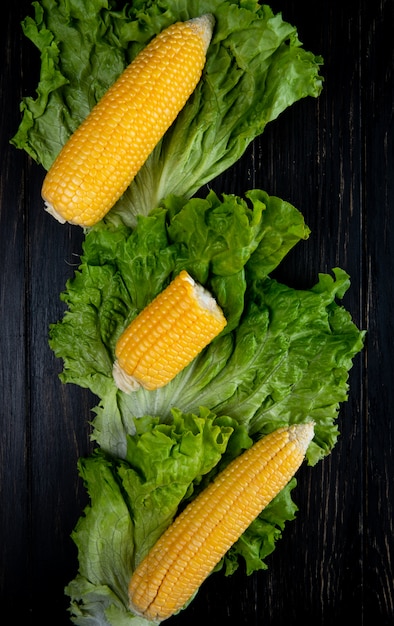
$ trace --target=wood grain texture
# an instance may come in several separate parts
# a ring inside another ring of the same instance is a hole
[[[394,4],[392,0],[334,0],[324,3],[308,0],[274,0],[270,6],[297,27],[305,47],[324,57],[325,87],[319,99],[302,100],[280,116],[248,150],[239,163],[212,184],[216,192],[241,193],[256,186],[290,201],[301,210],[312,231],[310,239],[297,245],[274,275],[293,287],[308,287],[316,281],[318,273],[340,266],[351,274],[352,286],[343,301],[357,324],[368,331],[365,351],[357,357],[351,370],[349,400],[341,409],[339,421],[341,437],[332,454],[315,468],[302,467],[295,496],[299,509],[296,521],[289,523],[265,570],[247,578],[241,570],[228,580],[220,574],[208,579],[187,611],[167,622],[176,626],[198,622],[236,626],[280,626],[298,621],[323,626],[345,623],[386,626],[394,624],[393,519],[394,491],[394,369],[392,363],[393,341],[394,158],[393,123],[394,83]],[[2,256],[0,286],[0,394],[0,575],[1,623],[8,624],[38,620],[42,626],[70,624],[63,588],[76,572],[76,551],[69,536],[86,502],[86,494],[77,473],[76,459],[90,450],[88,421],[95,401],[87,391],[58,382],[60,366],[48,347],[48,325],[60,318],[63,309],[59,297],[80,253],[81,230],[58,224],[42,211],[40,188],[44,172],[25,155],[8,144],[19,123],[19,103],[22,95],[33,95],[38,76],[38,59],[32,45],[21,36],[20,20],[31,11],[29,1],[2,3],[0,50],[0,85],[1,93],[0,248]]]

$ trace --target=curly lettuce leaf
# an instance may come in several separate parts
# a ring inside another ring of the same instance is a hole
[[[216,23],[202,80],[175,122],[158,145],[126,192],[105,220],[133,224],[138,214],[147,214],[171,193],[188,198],[238,160],[252,140],[263,132],[266,124],[274,120],[288,107],[300,99],[308,96],[317,97],[322,89],[322,78],[319,73],[322,59],[302,47],[296,28],[283,20],[280,14],[274,15],[269,6],[250,1],[198,0],[192,3],[185,0],[165,0],[155,3],[146,0],[130,3],[101,0],[42,0],[33,3],[35,14],[23,21],[23,31],[41,53],[41,70],[36,97],[25,97],[21,103],[22,121],[12,142],[48,169],[67,139],[126,66],[155,35],[175,21],[184,20],[209,12],[214,14]]]
[[[301,215],[293,206],[256,189],[247,195],[247,201],[235,196],[225,196],[221,200],[211,191],[205,199],[192,199],[185,203],[173,196],[147,217],[140,217],[136,228],[121,227],[93,229],[86,237],[81,265],[62,296],[68,307],[62,320],[51,326],[51,347],[64,364],[61,380],[87,387],[100,399],[94,422],[94,439],[106,450],[123,458],[126,453],[128,435],[134,432],[136,418],[151,414],[167,420],[174,406],[188,413],[201,404],[218,414],[229,415],[242,423],[252,435],[266,433],[281,425],[312,420],[316,421],[316,437],[308,452],[308,462],[313,464],[330,452],[337,439],[336,419],[340,404],[347,399],[348,374],[353,358],[362,347],[363,335],[353,323],[349,313],[337,303],[349,286],[349,276],[343,271],[335,268],[333,276],[323,275],[311,290],[292,289],[270,278],[268,273],[294,243],[310,234]],[[134,316],[183,268],[211,291],[223,309],[229,324],[210,345],[166,386],[155,391],[140,390],[128,395],[117,389],[112,376],[115,345],[118,337]]]
[[[211,478],[227,463],[252,444],[244,428],[228,416],[219,417],[203,407],[198,414],[187,414],[175,409],[165,425],[157,418],[145,417],[138,421],[136,434],[127,436],[127,452],[125,460],[104,453],[101,448],[79,462],[80,473],[89,492],[90,502],[74,531],[73,538],[78,548],[79,572],[65,589],[71,600],[70,610],[73,622],[81,626],[148,626],[151,622],[135,615],[129,610],[127,594],[128,582],[136,566],[172,521],[180,507],[186,504],[203,486],[202,482],[207,476]],[[230,575],[238,565],[239,556],[245,563],[247,572],[265,568],[264,558],[272,551],[287,521],[294,518],[296,508],[290,497],[290,492],[295,484],[294,480],[271,502],[224,558],[215,570],[224,567],[225,574]]]

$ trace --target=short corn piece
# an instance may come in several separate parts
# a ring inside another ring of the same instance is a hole
[[[289,481],[302,463],[307,448],[314,435],[313,422],[278,429],[260,440],[226,467],[209,486],[196,497],[173,522],[137,567],[129,583],[130,606],[133,612],[151,620],[159,622],[169,617],[181,609],[207,577],[215,566],[250,524]]]
[[[206,59],[206,52],[212,35],[213,18],[210,14],[183,22],[178,22],[162,32],[140,53],[103,97],[64,146],[46,176],[43,184],[42,195],[48,211],[61,222],[67,221],[86,227],[92,226],[103,218],[126,189],[166,131],[173,122],[199,82]]]
[[[213,297],[184,270],[131,322],[118,340],[115,351],[116,358],[113,369],[114,378],[118,387],[128,393],[142,387],[151,390],[164,386],[192,361],[223,329],[227,323],[222,311]]]

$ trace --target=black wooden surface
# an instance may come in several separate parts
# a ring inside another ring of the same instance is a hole
[[[239,193],[256,186],[290,201],[302,211],[312,231],[309,241],[298,245],[277,271],[278,278],[294,287],[314,284],[318,273],[338,265],[350,273],[353,285],[343,301],[358,325],[368,331],[365,351],[355,359],[350,378],[350,397],[339,413],[340,441],[330,456],[313,469],[301,468],[295,497],[300,509],[296,521],[289,523],[273,555],[268,559],[269,569],[247,578],[241,571],[226,580],[220,573],[207,581],[189,609],[167,623],[181,626],[197,622],[207,624],[286,626],[295,622],[325,626],[350,623],[365,626],[394,624],[393,539],[394,404],[393,355],[394,142],[393,133],[394,0],[333,0],[329,2],[276,0],[270,6],[297,27],[305,47],[324,57],[325,87],[319,99],[303,100],[284,113],[251,147],[241,161],[214,184],[217,192]],[[86,502],[86,494],[77,474],[76,459],[90,450],[88,420],[96,399],[77,387],[61,385],[57,376],[61,366],[48,348],[48,325],[60,318],[63,310],[59,296],[78,259],[82,237],[80,228],[60,225],[43,211],[40,193],[43,171],[8,143],[20,123],[19,104],[22,95],[33,95],[38,77],[38,54],[22,34],[19,21],[31,11],[27,0],[1,3],[0,72],[1,103],[0,238],[1,261],[0,302],[0,383],[1,403],[0,448],[0,620],[1,624],[30,623],[35,619],[41,626],[70,624],[63,589],[76,572],[76,552],[69,536]]]

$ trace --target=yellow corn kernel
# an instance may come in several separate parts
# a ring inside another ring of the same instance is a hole
[[[164,386],[192,361],[221,331],[226,326],[226,320],[220,308],[214,299],[202,286],[195,282],[184,269],[131,323],[122,334],[118,340],[115,351],[116,360],[114,364],[113,373],[117,386],[125,392],[134,391],[141,386],[149,390]]]
[[[48,211],[61,222],[67,221],[87,227],[92,226],[104,217],[124,192],[166,131],[173,122],[200,80],[206,57],[206,52],[212,35],[213,18],[210,14],[174,24],[158,35],[132,62],[94,108],[86,119],[68,140],[45,177],[42,190],[42,195]]]
[[[314,433],[313,422],[278,429],[260,440],[249,449],[230,463],[205,490],[200,493],[184,510],[164,533],[137,567],[129,583],[130,607],[134,612],[151,620],[160,622],[181,609],[211,572],[214,567],[250,524],[290,480],[301,464]]]

